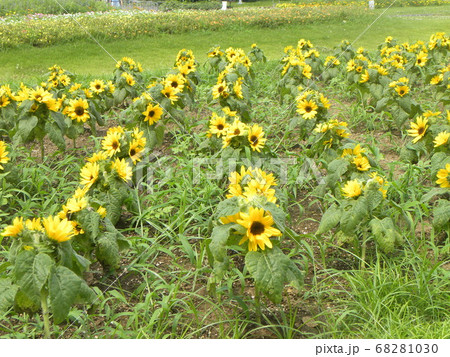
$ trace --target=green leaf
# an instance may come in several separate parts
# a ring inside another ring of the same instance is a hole
[[[14,298],[16,294],[18,289],[18,285],[13,285],[10,279],[8,278],[4,278],[6,279],[0,279],[0,311],[4,311],[10,308],[14,303]]]
[[[383,252],[387,253],[391,253],[394,249],[396,244],[402,242],[402,238],[399,232],[395,228],[395,226],[391,218],[387,217],[381,220],[376,218],[372,219],[369,224],[377,244]]]
[[[81,211],[77,214],[77,220],[80,224],[85,233],[89,236],[91,240],[95,240],[99,234],[99,230],[100,216],[97,212],[85,209]]]
[[[442,199],[438,200],[437,205],[434,209],[433,212],[433,226],[438,229],[440,229],[450,225],[450,201]]]
[[[403,97],[398,100],[398,102],[400,106],[405,112],[409,114],[411,111],[411,99],[408,97]]]
[[[218,220],[220,217],[224,217],[233,215],[239,212],[240,211],[239,198],[237,197],[234,197],[230,198],[220,202],[217,206],[215,215]]]
[[[367,202],[369,211],[373,211],[383,200],[383,195],[381,191],[379,191],[379,187],[377,183],[373,182],[371,183],[373,184],[368,184],[365,189],[364,194],[366,201]]]
[[[275,204],[271,202],[266,202],[263,206],[262,204],[263,209],[271,214],[274,221],[277,227],[284,233],[286,229],[285,224],[286,217],[286,213],[279,207]]]
[[[271,249],[267,249],[263,251],[251,251],[246,254],[245,259],[246,266],[255,281],[256,287],[260,290],[273,302],[277,304],[281,302],[283,289],[288,276],[287,272],[291,267],[290,259],[276,246]]]
[[[385,97],[377,101],[375,109],[376,112],[378,113],[382,112],[385,108],[389,100],[390,99]]]
[[[15,134],[14,139],[17,140],[17,139],[22,142],[26,142],[31,133],[38,123],[38,118],[35,116],[27,116],[18,121],[18,128],[16,133]]]
[[[63,133],[59,126],[55,123],[46,122],[45,125],[45,129],[48,134],[51,141],[61,150],[65,150],[66,145],[65,142],[64,138]]]
[[[367,201],[365,197],[360,197],[346,210],[344,209],[343,213],[340,220],[340,227],[343,232],[348,235],[351,235],[359,224],[364,222],[364,218],[368,215],[368,205]]]
[[[213,254],[214,260],[221,262],[225,260],[226,256],[226,247],[229,236],[232,229],[236,230],[242,227],[238,224],[234,223],[230,223],[218,226],[213,229],[211,237],[211,243],[209,244],[209,248],[212,254]]]
[[[333,205],[329,207],[325,213],[323,215],[318,228],[316,235],[322,234],[327,232],[336,226],[339,222],[342,214],[342,210],[335,204],[333,204]]]
[[[114,235],[110,233],[104,233],[97,241],[96,256],[99,261],[103,266],[108,268],[115,269],[119,267],[120,260],[119,249],[117,242]]]
[[[301,290],[304,281],[303,274],[297,266],[291,259],[290,262],[287,272],[286,270],[286,282],[293,286],[293,287],[299,291]]]
[[[59,266],[52,269],[49,281],[49,293],[50,303],[53,314],[53,319],[56,324],[61,323],[65,319],[76,299],[81,289],[81,286],[84,281],[69,269],[63,266]]]
[[[33,251],[22,251],[17,257],[14,270],[17,283],[23,292],[25,294],[31,299],[35,301],[39,301],[42,288],[46,284],[51,268],[54,264],[53,260],[46,254],[42,253],[35,254]]]

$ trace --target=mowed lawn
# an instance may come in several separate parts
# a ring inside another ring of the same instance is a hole
[[[219,45],[223,48],[230,46],[248,49],[252,43],[257,43],[264,51],[269,60],[279,59],[285,46],[294,45],[301,38],[309,39],[322,51],[327,52],[344,39],[354,42],[354,46],[364,46],[372,50],[390,34],[401,41],[427,40],[432,33],[439,31],[449,32],[450,28],[450,4],[445,6],[378,9],[365,16],[311,24],[291,24],[276,29],[250,27],[240,31],[200,31],[184,34],[163,34],[157,37],[145,37],[127,40],[103,41],[99,44],[93,41],[80,41],[41,48],[27,46],[0,52],[0,83],[13,82],[18,83],[22,81],[32,83],[47,72],[47,67],[57,64],[74,73],[84,76],[109,76],[117,60],[124,56],[128,56],[142,63],[145,70],[155,72],[166,70],[172,66],[175,54],[182,48],[192,49],[201,64],[205,59],[207,51],[214,45]]]

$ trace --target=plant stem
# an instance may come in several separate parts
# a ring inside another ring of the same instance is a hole
[[[73,138],[73,148],[76,149],[76,138]]]
[[[255,286],[255,299],[256,315],[257,323],[260,324],[261,324],[261,315],[262,317],[261,309],[260,298],[260,294],[259,290],[257,286]]]
[[[44,139],[41,139],[40,142],[41,159],[42,162],[44,162],[45,150],[44,143]]]
[[[44,338],[49,339],[51,338],[50,333],[50,327],[49,314],[47,302],[47,295],[43,290],[41,293],[41,305],[43,317],[44,327]]]
[[[365,268],[366,250],[366,245],[367,241],[365,235],[362,237],[364,237],[361,249],[361,270],[364,270]]]

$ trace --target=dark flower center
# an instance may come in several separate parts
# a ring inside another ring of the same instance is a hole
[[[308,113],[312,111],[312,107],[310,106],[306,106],[305,109],[306,112]]]
[[[252,145],[257,145],[258,143],[258,137],[254,135],[253,135],[250,137],[250,141]]]
[[[111,147],[115,150],[119,147],[119,143],[116,141],[114,141],[111,146],[113,146]]]
[[[95,87],[98,91],[101,87],[98,83]]]
[[[258,221],[256,221],[252,223],[250,227],[250,233],[254,235],[259,235],[263,233],[264,233],[265,228],[264,224]]]
[[[149,117],[153,117],[155,114],[154,110],[151,110],[148,114]]]
[[[79,106],[77,106],[74,111],[75,111],[76,115],[80,116],[84,114],[84,108]]]
[[[236,128],[238,129],[235,129],[234,134],[235,135],[239,135],[240,133],[240,129]]]
[[[217,127],[217,129],[221,131],[222,130],[224,129],[224,125],[222,124],[218,124]]]
[[[176,81],[172,81],[171,85],[173,88],[177,88],[178,86],[178,82]]]
[[[135,149],[130,149],[130,156],[134,156],[136,153]]]
[[[399,92],[399,93],[401,96],[405,94],[405,92],[402,88]]]
[[[425,128],[423,127],[419,127],[418,130],[418,134],[421,135],[425,132]]]

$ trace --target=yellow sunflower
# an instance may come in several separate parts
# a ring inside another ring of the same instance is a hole
[[[426,118],[422,118],[421,116],[417,116],[416,123],[412,122],[410,122],[411,129],[407,130],[409,136],[415,137],[414,138],[412,142],[415,143],[421,139],[422,139],[425,134],[428,127],[427,122],[428,124],[428,119]]]
[[[438,181],[437,179],[436,183],[438,184],[443,188],[450,188],[450,164],[446,164],[446,166],[444,169],[440,169],[437,174]]]
[[[106,160],[108,157],[108,156],[104,151],[100,151],[95,153],[90,157],[86,160],[91,163],[94,163],[100,161]]]
[[[363,74],[361,74],[359,83],[364,83],[370,80],[368,79],[370,78],[368,70],[366,69]]]
[[[90,81],[90,85],[89,89],[93,92],[97,94],[98,94],[102,93],[105,89],[105,84],[103,80],[95,80],[91,82]]]
[[[363,156],[360,155],[360,156],[355,157],[352,163],[355,164],[356,168],[360,171],[366,171],[370,169],[371,167],[371,166],[367,158]]]
[[[213,113],[212,117],[209,124],[209,133],[218,137],[226,135],[229,125],[226,121],[225,117],[221,117],[219,116],[215,113]]]
[[[81,178],[80,184],[85,186],[86,188],[90,188],[96,181],[98,179],[99,173],[99,165],[97,162],[91,163],[93,162],[89,162],[80,170],[80,174]]]
[[[97,213],[103,218],[105,218],[107,214],[106,208],[105,208],[102,206],[101,206],[97,209]]]
[[[427,54],[426,52],[420,51],[421,52],[417,55],[415,65],[420,67],[424,67],[428,59]]]
[[[262,127],[257,124],[254,124],[249,130],[248,135],[248,139],[252,150],[255,151],[255,150],[259,152],[264,147],[265,143],[268,139],[264,138],[264,133]]]
[[[11,160],[10,159],[8,156],[7,156],[9,152],[5,150],[7,150],[6,142],[0,141],[0,169],[2,170],[5,168],[1,165],[6,163]]]
[[[401,98],[402,97],[408,93],[409,91],[409,87],[405,85],[401,86],[397,86],[399,85],[395,86],[395,90],[398,94]]]
[[[342,187],[342,192],[345,197],[351,198],[358,197],[362,192],[362,187],[361,183],[357,180],[350,180],[352,181],[347,181],[343,188]]]
[[[146,109],[146,111],[142,113],[145,116],[144,121],[148,121],[148,125],[152,125],[158,121],[159,121],[163,113],[163,110],[158,104],[154,105],[151,103],[149,103]]]
[[[33,218],[32,220],[28,219],[25,221],[25,225],[28,230],[42,231],[43,229],[42,225],[41,224],[41,219],[39,218]]]
[[[120,132],[115,132],[108,134],[102,141],[102,147],[105,153],[108,157],[112,157],[114,155],[118,152],[120,152],[121,143],[120,142],[122,135]]]
[[[311,119],[315,117],[316,116],[318,107],[314,101],[309,101],[305,99],[299,102],[298,101],[297,108],[298,108],[297,112],[302,115],[303,119]]]
[[[69,101],[69,107],[66,108],[66,112],[69,117],[73,120],[75,120],[78,122],[86,122],[90,117],[88,110],[89,106],[88,102],[84,99],[80,98],[78,99],[74,99]]]
[[[178,98],[177,93],[180,92],[173,87],[171,86],[165,86],[161,91],[164,97],[168,98],[171,102],[172,103],[173,103],[178,100]]]
[[[116,159],[111,165],[112,168],[116,171],[118,175],[122,180],[126,182],[130,180],[132,177],[132,169],[125,160],[126,159],[122,159],[116,158]]]
[[[50,216],[43,219],[43,224],[46,233],[49,238],[59,243],[67,241],[71,239],[75,234],[72,223],[66,219],[61,219],[57,216]]]
[[[65,206],[65,211],[68,213],[75,213],[80,211],[87,207],[88,203],[87,198],[85,197],[73,197],[69,198],[66,205]]]
[[[243,99],[242,84],[242,79],[236,81],[233,87],[233,90],[237,98],[238,97],[239,99]]]
[[[166,78],[163,83],[164,86],[167,87],[169,86],[173,88],[177,91],[179,92],[183,91],[185,80],[185,78],[180,74],[171,74],[166,77]]]
[[[272,216],[261,208],[256,208],[250,207],[248,214],[241,212],[240,219],[237,219],[237,223],[247,229],[246,233],[238,244],[242,244],[247,240],[249,241],[248,246],[248,251],[257,251],[258,246],[261,250],[265,250],[265,246],[272,249],[272,243],[269,238],[276,236],[281,236],[282,234],[277,228],[271,227],[274,223]]]
[[[134,77],[131,75],[125,72],[120,75],[125,78],[126,82],[129,86],[134,86],[136,82],[135,81]]]
[[[129,156],[133,162],[133,164],[135,164],[142,159],[139,157],[141,157],[143,153],[145,148],[141,146],[139,140],[134,140],[130,143],[129,152]]]
[[[214,86],[212,90],[213,99],[217,99],[221,96],[223,97],[227,97],[228,95],[228,89],[227,85],[225,81],[222,81]]]
[[[12,225],[7,226],[1,234],[4,237],[15,237],[21,233],[24,228],[24,226],[23,217],[17,217],[13,219],[13,221]]]
[[[443,131],[438,134],[433,142],[435,143],[434,147],[437,147],[445,144],[449,141],[450,135],[447,131]],[[1,154],[1,149],[0,152]]]

